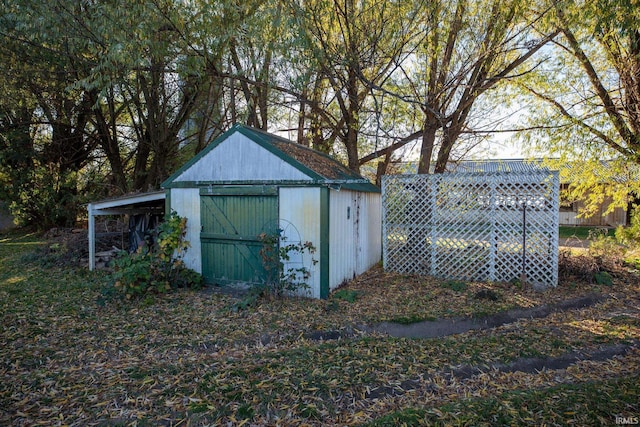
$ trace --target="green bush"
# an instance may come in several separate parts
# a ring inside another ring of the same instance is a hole
[[[286,243],[286,237],[281,235],[281,230],[276,234],[271,234],[263,233],[258,236],[263,245],[260,254],[267,276],[266,281],[262,286],[265,292],[275,297],[279,297],[289,292],[295,292],[309,287],[307,282],[310,277],[310,271],[304,266],[285,268],[285,262],[290,261],[292,254],[297,253],[303,254],[306,252],[310,254],[315,253],[316,249],[311,242]],[[312,263],[316,264],[318,260],[312,259]]]
[[[589,255],[599,258],[617,260],[621,259],[625,251],[625,249],[614,237],[608,236],[605,229],[598,229],[590,231],[589,238],[590,242],[588,251]]]
[[[612,286],[613,282],[612,280],[612,276],[606,271],[600,271],[595,274],[594,277],[595,282],[600,285]]]
[[[630,224],[626,227],[620,226],[615,230],[615,239],[626,248],[626,252],[624,255],[624,262],[633,268],[640,269],[640,211],[639,207],[634,207],[632,211]]]
[[[262,298],[267,297],[279,298],[289,293],[294,293],[299,290],[310,288],[307,282],[310,277],[310,272],[304,265],[286,268],[285,263],[290,260],[294,253],[304,254],[305,252],[311,254],[315,253],[316,249],[311,242],[286,243],[286,237],[281,236],[281,229],[275,234],[261,233],[258,237],[262,244],[259,254],[266,273],[266,277],[263,283],[254,284],[247,294],[241,299],[232,304],[228,309],[233,312],[238,312],[257,305]],[[318,261],[312,258],[311,262],[315,265]]]
[[[632,209],[630,224],[625,227],[621,225],[616,228],[615,235],[616,240],[620,243],[626,246],[634,248],[640,246],[640,210],[637,206]]]
[[[129,299],[155,293],[166,293],[172,289],[185,287],[198,288],[202,286],[203,280],[201,275],[187,268],[182,259],[190,244],[184,238],[186,231],[186,218],[180,217],[173,211],[158,228],[158,237],[156,245],[151,248],[142,248],[132,255],[122,250],[114,260],[114,272],[112,276],[115,289],[122,293]]]

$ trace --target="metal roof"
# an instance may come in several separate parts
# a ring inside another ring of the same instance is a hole
[[[469,173],[487,173],[508,172],[521,173],[544,172],[551,171],[548,167],[544,166],[541,159],[530,160],[518,159],[506,159],[504,160],[477,160],[463,161],[449,164],[447,168],[447,172],[458,173],[462,172]]]
[[[167,193],[163,190],[143,193],[136,193],[125,195],[119,197],[106,199],[94,202],[88,204],[89,213],[93,215],[104,215],[119,214],[136,213],[142,211],[151,211],[164,209],[164,201]]]
[[[174,174],[162,183],[162,188],[169,188],[173,185],[173,181],[199,160],[234,133],[238,132],[257,144],[261,146],[313,179],[312,183],[317,184],[338,185],[342,188],[368,192],[380,192],[380,189],[365,178],[349,169],[340,162],[326,154],[265,131],[244,125],[236,124],[190,160]]]
[[[505,172],[528,173],[535,173],[557,171],[561,172],[561,183],[571,183],[576,176],[577,171],[584,168],[585,164],[578,161],[559,162],[557,159],[533,159],[529,160],[523,159],[506,159],[504,160],[477,160],[463,161],[448,164],[447,172],[455,173],[466,172]],[[629,162],[625,173],[617,171],[610,175],[606,176],[602,176],[602,172],[598,170],[590,170],[598,179],[615,183],[624,183],[637,180],[640,175],[639,167],[635,164]],[[602,170],[611,170],[612,161],[608,160],[599,160]]]

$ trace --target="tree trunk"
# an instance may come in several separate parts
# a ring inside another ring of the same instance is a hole
[[[240,84],[247,106],[247,114],[246,125],[258,128],[259,124],[257,112],[256,100],[252,93],[246,80],[240,78]],[[230,48],[231,58],[238,74],[243,75],[244,71],[236,49],[235,42],[232,41]]]
[[[148,131],[145,131],[142,139],[138,142],[138,146],[134,165],[133,190],[142,190],[144,187],[147,180],[148,170],[148,162],[151,150],[150,137]]]
[[[421,148],[418,169],[418,174],[426,174],[430,173],[431,160],[435,144],[436,135],[437,127],[432,123],[428,123],[426,120],[423,131]]]
[[[305,146],[309,146],[310,141],[305,134],[306,110],[306,105],[307,105],[305,100],[307,96],[307,92],[305,87],[301,95],[301,99],[299,105],[298,119],[297,130],[297,143]]]
[[[376,175],[376,183],[375,181],[376,186],[381,187],[381,182],[382,178],[386,173],[391,160],[391,152],[387,153],[383,161],[379,162],[377,166]]]
[[[348,103],[345,119],[346,133],[344,143],[346,148],[348,160],[348,168],[359,174],[360,168],[358,150],[358,131],[359,125],[358,121],[359,111],[358,86],[358,78],[356,69],[353,65],[348,68],[348,83],[347,87]]]
[[[438,152],[434,173],[442,173],[446,171],[447,166],[450,157],[451,151],[457,140],[461,132],[461,128],[458,124],[446,127],[443,131],[442,144]]]
[[[112,94],[111,92],[107,98],[108,117],[106,116],[100,107],[94,108],[94,115],[96,130],[97,130],[99,143],[106,155],[111,169],[113,183],[120,193],[125,194],[128,192],[128,184],[118,143],[117,128],[117,115]],[[93,104],[97,104],[95,98]]]
[[[268,128],[268,108],[269,86],[270,64],[272,57],[272,51],[270,46],[266,52],[264,61],[259,80],[264,86],[256,86],[255,89],[257,93],[260,116],[261,121],[260,124],[260,128],[266,131]]]
[[[321,75],[318,75],[315,80],[313,90],[312,99],[310,104],[309,125],[309,133],[308,140],[311,146],[316,150],[329,154],[331,150],[331,145],[324,139],[322,129],[322,123],[320,107],[322,96],[322,79]]]

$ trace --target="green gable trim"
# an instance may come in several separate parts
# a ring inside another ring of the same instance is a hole
[[[267,143],[273,145],[278,143],[282,143],[286,145],[293,146],[298,150],[307,151],[315,156],[318,156],[324,159],[328,162],[336,165],[343,170],[339,172],[340,178],[323,176],[324,179],[331,180],[339,180],[360,181],[365,179],[357,173],[349,169],[334,158],[325,153],[293,142],[285,138],[264,131],[259,129],[248,127],[243,128],[253,133]],[[294,156],[292,156],[286,152],[283,152],[285,156],[290,157],[296,160]],[[302,166],[309,168],[315,172],[315,170],[308,166],[304,165]],[[276,149],[283,151],[278,147],[276,146]]]
[[[346,183],[341,185],[341,188],[354,191],[363,192],[377,193],[381,193],[381,189],[375,185],[369,182],[365,183],[359,183],[355,182],[353,183]]]
[[[237,129],[235,125],[217,138],[200,152],[193,157],[186,163],[162,183],[161,186],[163,188],[171,188],[171,183],[176,179],[183,173],[194,165],[198,161],[234,133],[235,133]]]
[[[329,189],[325,187],[320,189],[320,247],[319,247],[321,263],[320,264],[320,298],[327,299],[329,295],[330,287],[329,281],[330,267],[330,254],[329,250],[330,242],[330,230],[329,226],[330,216],[329,201],[330,203],[329,193]]]
[[[283,141],[288,141],[274,135],[258,132],[255,130],[240,125],[237,129],[239,132],[279,158],[293,167],[315,180],[321,180],[325,178],[312,170],[295,159],[284,153],[272,144],[270,143],[270,139],[279,139]]]
[[[166,188],[170,188],[176,179],[201,159],[236,132],[240,133],[266,150],[273,154],[311,178],[317,180],[323,179],[323,177],[291,157],[279,150],[272,144],[270,144],[266,136],[252,130],[237,123],[220,136],[199,153],[192,158],[162,183],[161,187]]]
[[[217,187],[252,187],[275,186],[317,186],[321,184],[313,180],[305,181],[298,181],[286,180],[276,181],[272,180],[258,181],[249,180],[245,181],[178,181],[171,184],[168,188],[203,188],[212,186]]]
[[[173,188],[196,188],[200,186],[214,184],[213,182],[199,181],[176,181],[181,175],[232,135],[238,132],[272,154],[310,178],[308,184],[315,185],[329,185],[333,188],[343,188],[355,191],[372,192],[380,193],[380,189],[352,171],[341,173],[340,179],[328,179],[283,151],[273,142],[292,144],[296,144],[286,139],[258,129],[236,124],[217,138],[203,150],[192,158],[162,183],[161,187],[166,189]],[[300,145],[299,150],[305,149],[330,161],[339,164],[336,160],[327,155]],[[270,181],[269,184],[298,184],[298,182],[286,181]],[[236,184],[243,183],[255,183],[255,181],[235,181]],[[305,181],[299,181],[304,185]]]

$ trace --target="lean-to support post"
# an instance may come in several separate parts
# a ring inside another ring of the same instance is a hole
[[[89,257],[89,270],[92,271],[95,269],[95,218],[93,208],[93,206],[90,202],[87,207],[88,211],[88,235]]]

